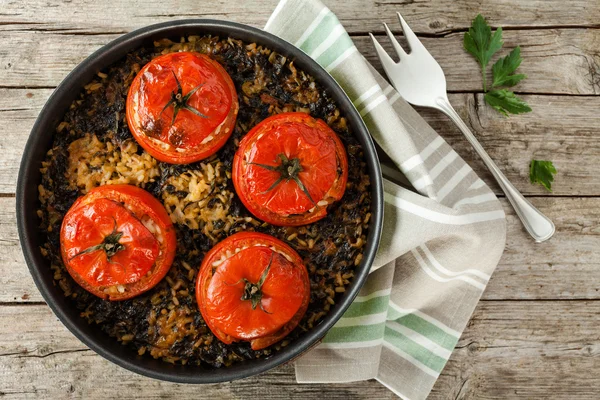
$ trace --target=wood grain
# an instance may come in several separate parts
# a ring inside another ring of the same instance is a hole
[[[600,311],[600,177],[595,171],[600,155],[600,95],[600,2],[588,0],[330,0],[324,0],[342,22],[368,60],[379,66],[366,32],[375,32],[386,49],[391,50],[380,23],[385,20],[402,40],[394,13],[399,10],[446,72],[452,103],[511,181],[556,222],[557,235],[545,244],[533,244],[506,202],[502,200],[507,213],[508,231],[506,250],[470,322],[432,392],[430,399],[573,399],[597,399],[600,393],[598,316]],[[173,384],[143,378],[113,365],[86,348],[65,329],[42,301],[25,265],[17,236],[14,193],[19,162],[31,127],[45,101],[67,73],[92,52],[122,34],[153,23],[190,18],[212,18],[232,20],[262,28],[279,0],[237,1],[145,0],[140,7],[120,0],[4,0],[0,8],[0,34],[4,40],[0,48],[0,324],[0,397],[13,399],[50,398],[150,398],[289,399],[392,399],[396,396],[374,380],[344,384],[296,385],[291,364],[259,376],[233,383],[200,387]],[[462,35],[477,12],[485,15],[494,27],[504,26],[505,51],[521,44],[524,61],[519,71],[529,76],[515,88],[533,108],[532,114],[503,118],[483,104],[479,67],[462,51]],[[457,129],[439,112],[421,109],[420,113],[458,152],[496,192],[500,191]],[[528,163],[532,158],[553,160],[558,169],[553,194],[528,183]]]
[[[508,229],[506,250],[483,296],[483,300],[522,299],[600,299],[600,262],[600,228],[597,222],[600,218],[600,198],[531,198],[532,202],[555,222],[558,232],[550,241],[540,244],[534,243],[525,232],[516,216],[506,201],[502,199],[507,215]],[[17,236],[14,213],[14,198],[0,198],[0,281],[0,303],[21,302],[38,302],[43,300],[35,287],[24,262]]]
[[[600,96],[584,97],[525,95],[521,96],[531,105],[533,112],[504,118],[486,104],[482,94],[457,94],[450,96],[450,101],[470,127],[486,151],[515,186],[525,195],[556,196],[600,196],[600,182],[595,179],[594,165],[600,157],[599,124]],[[438,111],[427,109],[417,109],[433,128],[443,136],[453,147],[475,170],[498,195],[502,193],[492,176],[456,126],[444,115]],[[552,160],[558,171],[553,184],[552,194],[539,185],[531,185],[529,179],[529,164],[531,159]]]
[[[529,76],[514,89],[526,93],[590,95],[600,93],[600,29],[553,29],[540,31],[520,30],[504,32],[505,50],[495,57],[506,54],[511,49],[520,44],[524,61],[519,70]],[[44,32],[17,30],[4,33],[12,43],[11,47],[0,47],[0,66],[3,78],[0,87],[55,87],[78,64],[94,51],[119,36],[119,34],[69,35],[52,31]],[[442,38],[422,38],[423,43],[444,69],[450,91],[482,91],[482,86],[479,68],[475,60],[462,49],[463,33],[454,33]],[[357,48],[375,65],[379,65],[371,40],[365,36],[354,37]],[[391,47],[386,37],[378,36],[379,41],[391,52]],[[391,26],[399,30],[399,23]]]
[[[515,398],[538,399],[597,399],[600,392],[600,377],[595,373],[600,367],[600,360],[597,356],[600,345],[600,336],[597,329],[598,314],[600,310],[600,301],[482,301],[478,306],[469,324],[432,392],[430,399],[510,399]]]
[[[599,27],[600,7],[597,2],[586,0],[531,0],[527,1],[501,0],[458,1],[446,0],[325,0],[325,4],[335,13],[347,29],[353,33],[362,33],[370,31],[383,31],[381,21],[396,23],[395,12],[401,12],[414,31],[430,34],[442,34],[456,30],[463,30],[469,26],[473,18],[479,13],[489,18],[490,24],[506,28]],[[157,0],[146,0],[140,8],[119,0],[94,1],[90,0],[28,0],[26,8],[20,1],[6,0],[0,13],[0,30],[24,29],[45,32],[58,32],[77,35],[111,32],[121,33],[150,24],[178,19],[197,18],[211,18],[233,20],[262,28],[279,0],[240,1],[234,2],[222,0],[207,2],[184,0],[173,2]]]
[[[0,397],[13,399],[40,398],[51,399],[60,398],[107,399],[117,398],[122,399],[199,398],[240,399],[254,398],[263,399],[304,399],[318,394],[328,399],[360,398],[365,399],[390,399],[394,396],[386,389],[375,381],[333,385],[296,385],[292,364],[281,367],[272,372],[233,383],[205,386],[174,384],[142,377],[112,364],[89,350],[61,324],[46,305],[15,306],[0,306]],[[33,370],[35,378],[31,379]]]
[[[591,95],[600,93],[600,30],[582,29],[552,29],[548,30],[531,31],[516,30],[503,32],[504,47],[490,62],[487,81],[491,83],[491,66],[498,58],[507,54],[515,47],[520,46],[523,61],[518,71],[528,77],[512,89],[518,92],[527,93]],[[420,40],[444,70],[449,91],[482,91],[482,82],[479,64],[463,50],[463,32],[450,34],[442,38],[424,38]],[[373,65],[380,65],[370,38],[361,36],[354,39],[357,47]],[[378,35],[377,39],[391,55],[395,54],[387,37]],[[398,29],[398,40],[403,40],[399,33],[399,24],[395,24],[391,27]],[[383,73],[382,67],[378,70]]]
[[[6,134],[0,136],[0,176],[0,194],[7,194],[15,193],[17,177],[23,151],[30,132],[35,120],[53,89],[0,89],[0,130]]]
[[[596,356],[600,347],[600,338],[597,327],[597,316],[600,312],[600,301],[483,301],[478,306],[456,349],[431,394],[430,399],[502,399],[520,397],[543,399],[551,393],[553,399],[595,399],[600,388],[600,377],[594,373],[600,366],[600,359]],[[108,362],[86,348],[61,325],[46,305],[0,307],[0,393],[12,399],[39,398],[119,398],[124,399],[147,398],[185,398],[208,394],[211,398],[228,399],[256,398],[267,399],[304,399],[314,397],[329,399],[393,399],[393,394],[375,381],[322,385],[296,384],[292,366],[287,365],[256,377],[230,383],[200,387],[162,382],[138,376]]]
[[[467,94],[451,94],[450,100],[462,117],[470,126],[486,150],[516,187],[527,195],[545,196],[552,195],[540,186],[529,184],[528,167],[531,158],[552,160],[559,171],[553,187],[555,195],[575,195],[600,196],[600,175],[596,173],[596,163],[600,156],[600,141],[598,141],[600,96],[579,97],[527,95],[523,96],[533,108],[532,113],[504,118],[485,105],[481,95]],[[3,154],[0,160],[0,194],[14,193],[21,155],[31,128],[47,97],[52,93],[52,89],[0,89],[0,131],[11,134],[0,135],[0,150]],[[420,109],[422,115],[456,150],[497,193],[502,193],[489,173],[460,132],[447,117],[434,110]]]

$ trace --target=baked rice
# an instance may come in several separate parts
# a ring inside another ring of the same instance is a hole
[[[166,39],[155,42],[153,47],[140,48],[98,74],[73,103],[56,130],[52,147],[42,165],[42,182],[39,186],[40,228],[46,240],[41,250],[54,272],[54,283],[60,287],[87,321],[136,351],[171,363],[224,366],[247,359],[269,356],[318,324],[345,291],[362,259],[371,213],[370,184],[362,148],[347,126],[346,120],[326,91],[310,76],[295,67],[292,61],[264,47],[229,38],[190,36],[177,42]],[[105,301],[90,294],[74,282],[63,265],[60,253],[60,227],[65,214],[76,199],[93,188],[104,184],[132,184],[145,189],[162,201],[176,228],[178,245],[176,258],[168,274],[156,287],[133,299],[117,302]],[[254,351],[246,341],[227,345],[216,339],[206,325],[197,307],[194,291],[196,276],[204,254],[218,242],[235,233],[251,230],[267,233],[284,241],[299,253],[308,269],[311,286],[310,305],[299,326],[282,341],[266,349]],[[256,124],[271,115],[292,111],[305,112],[322,119],[338,134],[348,153],[348,182],[343,199],[329,206],[327,217],[315,223],[298,227],[276,227],[254,218],[243,206],[235,193],[231,179],[233,156],[242,137]],[[195,51],[209,55],[221,63],[235,83],[240,105],[235,129],[227,144],[214,155],[200,162],[184,165],[172,165],[157,161],[137,144],[128,129],[125,117],[125,102],[129,86],[140,68],[156,56],[177,51]]]

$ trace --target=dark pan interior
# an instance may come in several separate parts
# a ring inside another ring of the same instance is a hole
[[[383,208],[383,194],[381,173],[375,147],[361,118],[349,99],[329,74],[299,49],[279,38],[258,29],[235,23],[213,20],[202,20],[198,19],[164,23],[150,26],[123,36],[105,46],[90,56],[69,74],[50,97],[35,123],[25,148],[20,168],[17,186],[17,217],[19,236],[25,259],[36,284],[47,303],[67,328],[84,343],[103,357],[129,370],[157,379],[185,383],[211,383],[235,380],[260,373],[293,359],[319,341],[347,309],[365,281],[376,252],[381,232]],[[55,128],[72,102],[79,94],[82,88],[97,72],[122,58],[129,52],[144,45],[152,45],[153,39],[174,38],[190,34],[209,34],[229,36],[249,42],[256,42],[295,60],[295,64],[311,75],[329,91],[348,120],[353,131],[363,146],[372,186],[372,216],[368,240],[361,265],[357,268],[355,280],[346,293],[319,325],[276,354],[268,358],[249,361],[218,369],[205,367],[177,366],[147,357],[141,357],[81,318],[78,311],[70,303],[59,288],[53,284],[53,275],[46,259],[41,255],[40,248],[42,241],[38,226],[39,222],[36,211],[39,207],[37,186],[42,181],[39,169],[46,152],[50,148]]]

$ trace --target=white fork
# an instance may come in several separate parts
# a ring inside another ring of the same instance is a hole
[[[372,34],[370,34],[384,69],[393,86],[406,101],[414,105],[434,108],[446,114],[457,125],[483,161],[506,195],[529,234],[538,242],[546,241],[554,234],[555,228],[552,221],[531,204],[508,180],[489,156],[451,105],[447,97],[445,76],[442,69],[398,13],[404,35],[410,47],[410,54],[405,52],[393,35],[388,26],[384,23],[387,34],[401,62],[396,63],[385,51]]]

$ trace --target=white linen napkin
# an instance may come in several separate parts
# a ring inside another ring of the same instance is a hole
[[[505,215],[495,195],[458,155],[377,72],[358,52],[351,39],[334,14],[318,0],[281,0],[264,29],[299,47],[329,71],[346,92],[362,116],[374,139],[395,163],[419,194],[385,180],[385,204],[383,234],[374,266],[365,286],[344,316],[328,333],[322,344],[296,361],[297,382],[345,382],[375,378],[402,398],[415,400],[426,398],[451,354],[503,252],[506,233]]]

